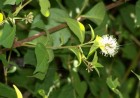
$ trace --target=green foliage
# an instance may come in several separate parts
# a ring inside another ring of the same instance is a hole
[[[15,36],[16,31],[16,27],[14,24],[13,28],[10,24],[5,24],[3,30],[4,31],[0,33],[2,33],[1,36],[0,40],[0,44],[7,48],[8,48],[12,47]]]
[[[85,38],[85,28],[83,24],[79,22],[78,22],[75,20],[69,18],[67,19],[66,20],[66,21],[69,27],[73,32],[79,39],[81,43],[83,43]]]
[[[16,0],[6,0],[4,3],[4,5],[8,4],[13,5],[16,3]]]
[[[123,97],[121,93],[117,88],[119,85],[120,87],[120,84],[117,78],[114,80],[112,80],[112,77],[108,77],[106,83],[107,81],[107,84],[112,91],[119,95],[120,98],[124,98]]]
[[[100,25],[102,22],[104,18],[106,10],[105,12],[105,8],[103,2],[101,2],[97,4],[92,8],[90,9],[92,10],[90,10],[85,14],[81,17],[85,17],[96,23],[98,25]]]
[[[16,94],[14,90],[15,89],[13,89],[8,86],[4,84],[0,83],[0,97],[5,97],[10,98],[11,97],[16,98]]]
[[[46,17],[48,17],[50,14],[49,10],[50,6],[50,4],[49,0],[39,0],[39,2],[41,9],[41,13]]]
[[[136,4],[135,11],[136,11],[136,15],[137,23],[136,21],[137,25],[140,25],[140,12],[139,14],[140,6],[140,0],[138,0]]]
[[[80,65],[82,61],[82,56],[81,52],[78,48],[74,47],[70,47],[72,48],[69,48],[77,57],[79,64],[77,65]]]
[[[53,52],[52,50],[48,49],[42,44],[37,44],[36,49],[35,47],[35,52],[37,61],[36,70],[35,68],[34,75],[35,77],[40,79],[43,80],[47,72],[48,67],[50,62],[52,61],[54,57]]]
[[[22,98],[22,96],[26,98],[120,98],[139,98],[140,94],[140,81],[139,83],[140,77],[139,73],[140,43],[139,39],[140,37],[140,0],[131,0],[130,2],[121,0],[114,0],[110,1],[104,0],[0,0],[0,62],[0,98]],[[117,54],[110,58],[111,54]]]

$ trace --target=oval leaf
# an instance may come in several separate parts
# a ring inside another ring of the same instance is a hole
[[[41,8],[41,13],[46,17],[48,17],[50,14],[49,10],[50,6],[50,4],[49,0],[39,0],[39,4]]]
[[[83,43],[85,38],[85,28],[83,24],[73,19],[67,18],[66,20],[67,24],[69,27],[78,38],[79,39],[81,43]]]
[[[6,23],[4,26],[3,32],[0,33],[2,33],[0,37],[0,44],[7,48],[11,48],[13,44],[14,38],[15,38],[16,26],[14,25],[13,27],[9,24]]]
[[[97,43],[94,43],[91,47],[88,54],[88,57],[92,55],[96,50],[99,46]]]
[[[89,19],[98,25],[100,25],[101,24],[103,20],[105,15],[106,9],[103,3],[104,2],[99,2],[101,3],[96,4],[93,8],[84,15],[81,16]]]
[[[35,77],[41,79],[41,80],[44,79],[45,76],[50,62],[53,60],[53,55],[54,57],[53,52],[51,49],[47,49],[43,44],[37,44],[36,49],[35,47],[35,52],[37,61],[37,65],[35,70],[34,73]]]

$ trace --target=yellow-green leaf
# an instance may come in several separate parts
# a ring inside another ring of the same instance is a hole
[[[14,85],[13,86],[17,95],[17,98],[23,98],[22,94],[18,88]]]
[[[91,30],[91,39],[92,41],[95,37],[95,34],[93,29],[91,25],[89,23],[89,26]]]
[[[75,20],[70,18],[66,18],[67,25],[69,26],[69,27],[78,38],[79,39],[81,43],[83,43],[85,38],[85,28],[83,24]]]
[[[0,13],[0,25],[3,21],[3,15],[4,14]]]
[[[48,17],[50,14],[49,7],[50,9],[50,4],[49,0],[39,0],[39,4],[41,8],[41,13],[46,17]]]

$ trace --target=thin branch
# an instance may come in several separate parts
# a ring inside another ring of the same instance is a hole
[[[15,41],[13,45],[13,49],[14,48],[22,46],[23,43],[24,45],[24,42],[28,42],[33,40],[41,36],[46,34],[46,32],[40,32],[39,34],[35,34],[35,35],[24,39],[20,41]],[[49,33],[53,33],[54,32],[62,29],[66,27],[68,25],[64,24],[61,24],[57,26],[49,29],[48,31]]]
[[[122,5],[122,4],[127,2],[131,0],[119,0],[106,6],[106,9],[109,10],[119,6]]]

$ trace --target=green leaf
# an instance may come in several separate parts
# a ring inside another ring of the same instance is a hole
[[[33,40],[34,41],[28,42],[26,43],[33,45],[37,45],[39,43],[43,44],[45,46],[52,46],[53,44],[53,40],[51,36],[49,35],[51,34],[47,34],[47,36],[42,36]],[[29,34],[29,37],[39,33],[38,31],[32,30],[31,30]]]
[[[1,36],[0,37],[0,44],[7,48],[11,48],[13,44],[15,36],[16,28],[15,24],[13,27],[9,24],[6,23],[4,26],[4,28]]]
[[[52,61],[54,56],[52,50],[48,49],[42,44],[37,44],[36,49],[35,47],[35,52],[37,61],[37,65],[35,70],[34,73],[34,74],[36,78],[41,77],[38,79],[42,79],[40,80],[44,79],[45,76],[50,62]]]
[[[108,77],[106,82],[108,86],[114,93],[118,94],[120,98],[124,98],[123,97],[121,93],[117,88],[117,87],[121,85],[120,84],[117,77],[115,80],[114,79],[113,81],[111,76],[109,77]]]
[[[84,98],[85,93],[87,89],[87,85],[86,82],[82,81],[81,82],[79,76],[76,72],[72,72],[73,80],[73,84],[75,89],[78,94],[79,97],[77,98]]]
[[[47,74],[42,82],[38,81],[36,83],[34,87],[35,87],[35,92],[36,92],[41,89],[43,89],[44,90],[46,94],[51,90],[49,89],[53,86],[51,85],[54,85],[54,81],[57,77],[56,78],[57,73],[56,75],[57,71],[57,68],[55,64],[56,63],[51,63],[51,67],[50,65],[47,72]],[[52,69],[53,69],[53,70],[52,71]],[[46,86],[46,84],[47,84],[47,85]]]
[[[135,74],[135,75],[139,80],[140,82],[140,75],[136,74],[135,72],[131,71],[131,72]]]
[[[88,57],[92,55],[96,50],[98,47],[99,49],[98,43],[95,42],[95,44],[94,42],[90,49],[88,55]]]
[[[8,5],[14,5],[16,2],[16,0],[6,0],[4,3],[4,5],[10,4]]]
[[[136,4],[135,11],[136,11],[136,15],[137,23],[136,21],[137,25],[140,25],[140,0],[138,0]]]
[[[39,89],[41,90],[38,90],[38,93],[44,98],[48,98],[46,94],[45,95],[45,91],[43,89]]]
[[[91,25],[89,23],[89,26],[91,30],[91,40],[94,40],[95,36],[94,30],[93,29]]]
[[[99,68],[94,67],[96,68],[94,68],[100,78],[100,73],[98,69]]]
[[[96,53],[95,51],[94,57],[92,61],[92,63],[93,65],[97,63],[98,61],[97,51]]]
[[[14,90],[15,89],[13,89],[8,86],[4,84],[0,83],[0,97],[3,98],[16,98],[16,94]]]
[[[36,16],[35,17],[32,24],[31,28],[33,29],[36,28],[44,29],[45,25],[45,24],[40,14]],[[32,31],[34,30],[30,30]]]
[[[79,63],[77,64],[80,65],[82,60],[82,56],[80,51],[79,48],[75,47],[70,48],[68,49],[71,50],[77,57]]]
[[[37,63],[34,50],[28,49],[24,56],[24,64],[36,65]]]
[[[96,68],[99,67],[104,67],[102,64],[98,63],[97,63],[92,66]]]
[[[120,87],[120,84],[117,78],[114,80],[113,81],[111,76],[107,78],[107,85],[112,89],[116,89],[119,85]]]
[[[6,59],[6,55],[4,54],[0,54],[0,59],[2,62],[4,66],[8,66],[9,65],[7,60]]]
[[[53,98],[75,98],[75,93],[73,92],[74,88],[73,90],[73,85],[69,84],[67,84],[63,86],[60,90],[60,92],[58,96],[56,97]]]
[[[91,9],[91,10],[89,11],[84,15],[81,16],[89,19],[98,25],[100,25],[101,24],[103,20],[105,15],[106,9],[103,3],[104,2],[100,2],[97,4],[92,8]]]
[[[133,5],[127,5],[129,6],[124,6],[120,9],[120,13],[123,20],[123,25],[124,23],[126,27],[133,33],[135,33],[135,25],[134,20],[131,16],[130,13],[133,14],[135,13],[135,6]]]
[[[98,64],[98,59],[97,52],[95,52],[94,57],[92,61],[92,65],[95,70],[100,78],[100,73],[98,69],[98,67],[103,67],[99,62]]]
[[[17,5],[23,1],[21,0],[16,0],[16,5]]]
[[[50,15],[48,18],[50,19],[48,20],[53,20],[57,22],[65,22],[65,18],[69,18],[69,14],[64,10],[57,8],[51,8],[50,11],[51,14]]]
[[[50,6],[50,4],[49,0],[39,0],[39,4],[41,8],[41,13],[46,17],[48,17],[50,14],[49,10]]]
[[[85,28],[83,24],[73,19],[67,18],[66,17],[66,21],[69,27],[73,32],[79,39],[81,43],[83,43],[85,38]]]

